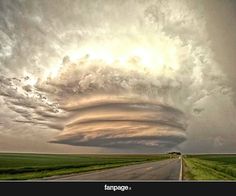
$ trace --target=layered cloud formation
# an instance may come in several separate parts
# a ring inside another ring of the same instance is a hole
[[[209,111],[209,106],[216,98],[222,100],[230,100],[233,94],[230,84],[220,66],[215,60],[211,46],[211,39],[208,33],[203,7],[190,1],[118,1],[61,1],[57,3],[50,1],[0,1],[0,71],[0,96],[1,112],[0,129],[2,134],[11,135],[15,129],[25,130],[19,137],[44,130],[50,143],[68,144],[78,146],[90,146],[128,149],[145,148],[151,148],[157,151],[163,151],[178,147],[182,143],[189,140],[189,128]],[[198,133],[198,126],[194,133]],[[54,137],[46,133],[52,133]]]
[[[120,147],[124,148],[143,145],[143,146],[166,147],[172,147],[185,139],[185,125],[184,116],[182,112],[174,108],[159,104],[160,103],[152,103],[148,100],[144,101],[139,101],[139,99],[127,99],[109,96],[109,98],[105,97],[96,97],[97,100],[88,100],[87,103],[81,103],[79,102],[74,106],[69,107],[65,109],[76,113],[71,122],[66,125],[62,134],[58,137],[56,142],[77,145],[116,147]]]
[[[166,147],[170,148],[185,140],[186,118],[183,112],[175,108],[168,105],[164,100],[168,100],[168,94],[178,88],[171,83],[163,89],[163,84],[155,84],[155,80],[146,72],[131,70],[124,70],[124,68],[115,68],[113,64],[107,65],[104,61],[98,60],[91,60],[87,55],[86,58],[78,59],[77,64],[70,62],[68,57],[64,58],[56,77],[49,77],[42,81],[39,78],[35,84],[30,84],[32,79],[26,76],[20,79],[2,77],[1,95],[9,109],[21,115],[13,121],[24,124],[29,124],[45,126],[51,129],[56,129],[63,132],[52,142],[76,145],[114,147],[125,148],[135,146],[157,147],[161,149]],[[160,80],[167,80],[167,78],[160,78]],[[85,62],[87,66],[81,67]]]
[[[185,140],[187,124],[187,117],[191,114],[199,113],[204,109],[198,108],[194,108],[194,104],[213,90],[223,89],[223,86],[217,86],[215,81],[205,81],[211,83],[214,88],[209,91],[204,87],[197,95],[193,96],[192,88],[196,88],[194,82],[199,75],[193,76],[192,81],[190,78],[182,77],[182,71],[163,68],[152,73],[137,56],[132,56],[125,61],[121,62],[115,59],[109,63],[102,59],[90,58],[88,54],[72,62],[68,56],[63,58],[62,62],[56,69],[56,73],[48,75],[46,79],[39,79],[35,80],[27,76],[23,78],[7,78],[2,75],[1,84],[1,94],[9,109],[19,114],[21,116],[12,121],[19,123],[48,127],[48,129],[55,129],[62,132],[56,138],[51,140],[52,143],[58,143],[82,146],[94,146],[126,148],[142,147],[157,148],[160,152],[164,149],[170,149],[174,147]],[[182,112],[178,107],[185,109]]]

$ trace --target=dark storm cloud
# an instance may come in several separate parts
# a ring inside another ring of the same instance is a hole
[[[141,145],[146,147],[154,148],[156,147],[160,150],[167,148],[173,147],[185,140],[186,120],[184,114],[178,109],[153,102],[143,100],[143,101],[132,100],[123,98],[113,97],[111,95],[101,99],[95,101],[91,98],[87,99],[86,103],[79,102],[77,107],[70,108],[69,110],[74,113],[73,117],[70,123],[66,124],[62,133],[54,140],[51,142],[75,145],[114,147],[120,147],[124,148],[129,146],[132,147]]]
[[[113,74],[117,77],[116,81],[117,85],[114,85],[114,81],[107,79],[112,76],[107,74],[108,70],[105,71],[99,68],[104,75],[103,79],[107,81],[106,89],[101,85],[100,87],[95,85],[91,90],[89,83],[98,75],[90,73],[90,80],[86,82],[82,76],[72,77],[68,83],[64,82],[63,78],[59,81],[51,80],[33,85],[28,84],[27,90],[25,90],[25,84],[32,79],[28,76],[26,81],[22,81],[11,78],[6,78],[1,86],[1,92],[6,92],[2,97],[9,97],[5,101],[9,109],[20,115],[23,119],[16,118],[13,122],[20,123],[24,125],[30,124],[34,126],[41,126],[63,131],[54,143],[65,143],[65,137],[68,144],[75,145],[75,142],[73,138],[77,138],[77,145],[94,146],[98,145],[103,146],[119,147],[143,145],[146,148],[153,148],[158,146],[159,150],[163,150],[166,147],[172,147],[184,141],[185,139],[186,120],[183,112],[178,109],[150,99],[143,99],[140,97],[133,97],[126,93],[128,88],[132,90],[132,87],[122,87],[120,83],[123,79],[116,76],[123,74],[122,70],[113,69]],[[150,80],[145,79],[143,75],[134,72],[133,74],[126,78],[126,82],[133,81],[134,86],[141,81],[143,85],[142,93],[144,93],[150,84]],[[78,89],[83,96],[79,99],[76,90],[73,95],[69,88],[73,89],[77,87],[79,81],[84,83],[80,87],[85,90],[82,92]],[[121,87],[113,97],[110,93],[114,86]],[[59,103],[50,102],[51,96],[56,97]],[[138,93],[135,88],[131,91],[133,96]],[[49,89],[52,88],[56,90],[53,93],[43,89]],[[64,100],[61,96],[62,94],[70,99]],[[125,134],[120,141],[119,139],[125,129]],[[62,69],[60,74],[67,78]],[[87,88],[89,88],[92,94],[87,94]],[[92,72],[97,69],[92,68],[87,71]],[[172,89],[171,82],[170,85],[167,89]],[[84,138],[90,138],[84,143]],[[176,136],[176,142],[173,141]],[[16,80],[17,84],[12,81]],[[105,140],[106,144],[102,145]],[[75,78],[75,82],[71,80]],[[168,142],[168,138],[172,140]]]
[[[51,143],[55,143],[68,144],[78,146],[98,146],[109,147],[125,149],[134,148],[139,148],[141,147],[146,150],[152,150],[152,149],[156,151],[158,147],[158,152],[165,151],[166,149],[170,149],[174,147],[178,144],[184,141],[183,137],[174,136],[164,136],[154,137],[154,136],[139,138],[141,137],[135,138],[136,137],[128,138],[119,138],[107,139],[104,137],[100,138],[92,139],[88,141],[80,141],[82,136],[74,136],[70,138],[63,138],[62,137],[60,141],[51,141]]]
[[[232,95],[235,91],[235,26],[235,3],[231,1],[194,1],[184,0],[148,1],[124,0],[105,1],[101,0],[89,1],[44,0],[40,1],[14,0],[0,0],[0,117],[2,122],[0,132],[14,135],[14,129],[24,130],[21,138],[26,133],[33,135],[34,130],[47,130],[44,134],[48,136],[48,140],[52,141],[51,132],[56,129],[59,135],[53,142],[74,145],[103,146],[116,147],[126,149],[131,147],[148,149],[152,148],[165,151],[183,144],[183,149],[197,149],[202,143],[205,148],[211,149],[211,142],[204,141],[212,141],[218,148],[223,148],[227,141],[235,138],[223,135],[232,134],[236,126],[233,120],[235,116],[235,108],[231,104]],[[199,138],[208,138],[202,142],[192,142]],[[118,62],[116,56],[124,57]],[[223,123],[227,129],[221,126],[216,123]],[[206,124],[205,119],[209,119]]]

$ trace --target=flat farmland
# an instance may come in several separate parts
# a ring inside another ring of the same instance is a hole
[[[118,167],[148,162],[164,160],[169,158],[169,155],[164,154],[152,155],[95,155],[91,154],[87,155],[67,154],[42,154],[4,153],[0,153],[0,180],[18,180],[37,179],[45,177],[76,173],[80,173]]]
[[[184,179],[187,180],[236,180],[236,155],[234,154],[206,154],[204,155],[185,155],[183,159],[184,171]]]

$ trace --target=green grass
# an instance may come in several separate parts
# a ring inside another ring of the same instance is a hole
[[[222,155],[218,154],[220,155],[190,155],[184,156],[184,179],[187,180],[236,180],[236,155]]]
[[[111,168],[134,164],[146,162],[151,161],[156,161],[166,159],[170,157],[167,155],[104,155],[82,155],[50,154],[38,154],[4,153],[0,153],[0,180],[21,180],[34,179],[58,175],[84,172],[103,169]]]

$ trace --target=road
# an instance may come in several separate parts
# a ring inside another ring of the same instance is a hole
[[[118,168],[109,169],[81,174],[75,174],[64,176],[59,176],[53,177],[47,180],[54,180],[59,181],[61,180],[66,181],[66,180],[70,181],[77,180],[81,181],[96,180],[179,180],[181,176],[180,174],[181,170],[181,159],[168,159],[166,160],[146,163],[134,165],[120,167]]]

